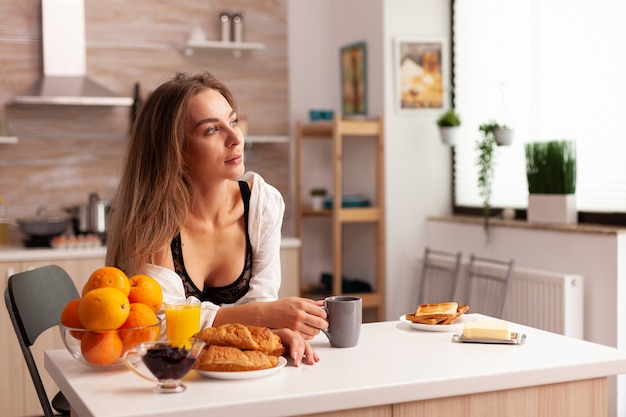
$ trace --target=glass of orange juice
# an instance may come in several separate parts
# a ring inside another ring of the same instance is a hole
[[[187,300],[186,302],[174,303],[165,303],[164,307],[167,335],[167,340],[187,340],[200,331],[201,303],[197,300]]]

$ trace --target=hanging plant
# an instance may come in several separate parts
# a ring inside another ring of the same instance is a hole
[[[476,163],[478,167],[478,183],[479,193],[483,201],[483,209],[484,229],[487,240],[489,240],[489,222],[491,206],[491,201],[494,172],[494,160],[497,144],[494,135],[494,130],[500,126],[494,122],[479,125],[479,129],[482,133],[482,139],[477,142],[476,147],[479,154]]]
[[[484,135],[492,135],[493,139],[494,139],[498,146],[507,146],[511,144],[513,139],[514,130],[510,128],[505,124],[500,124],[494,120],[493,120],[488,123],[482,124],[479,129],[483,132]]]

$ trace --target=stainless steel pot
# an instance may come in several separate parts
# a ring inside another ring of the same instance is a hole
[[[97,193],[91,193],[89,197],[89,231],[93,233],[104,234],[108,231],[108,218],[111,204],[111,200],[104,200],[100,199]]]

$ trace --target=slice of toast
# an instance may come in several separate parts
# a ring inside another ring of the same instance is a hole
[[[452,318],[456,315],[458,307],[458,302],[443,302],[445,303],[427,304],[422,304],[417,307],[415,314],[416,317],[427,318],[439,318],[442,320],[448,318]]]
[[[469,306],[465,305],[459,305],[451,302],[451,303],[428,304],[419,306],[415,313],[409,313],[405,315],[406,319],[414,323],[429,324],[453,324],[456,320],[456,319],[469,310]],[[452,315],[451,308],[455,305],[457,306]],[[418,314],[421,306],[422,313]],[[432,310],[432,314],[428,312]]]
[[[458,306],[457,311],[455,317],[446,319],[441,322],[437,323],[440,324],[446,325],[449,324],[453,324],[456,320],[456,319],[469,310],[469,306],[467,305]]]

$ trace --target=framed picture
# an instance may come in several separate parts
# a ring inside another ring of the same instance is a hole
[[[448,107],[447,81],[446,44],[443,39],[414,39],[396,38],[395,43],[394,64],[396,77],[395,86],[395,94],[398,112],[431,109],[441,110]]]
[[[365,41],[341,47],[340,53],[342,101],[342,112],[344,117],[357,116],[365,116],[367,113],[367,88],[366,65],[366,46]]]

